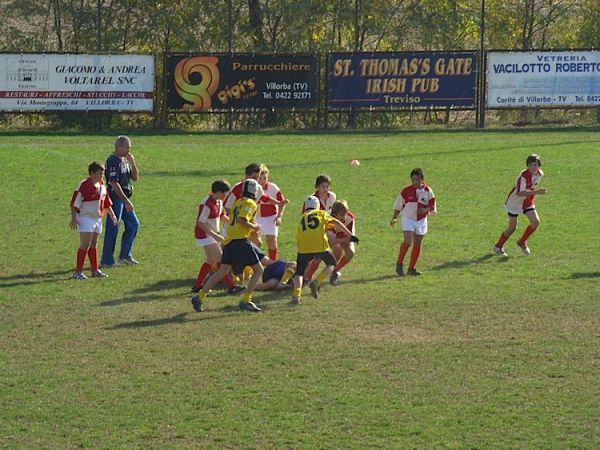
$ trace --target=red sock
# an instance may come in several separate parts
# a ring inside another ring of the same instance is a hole
[[[415,268],[418,259],[420,254],[421,247],[419,246],[413,245],[413,246],[410,259],[409,270]]]
[[[269,259],[276,261],[277,259],[278,253],[278,249],[276,248],[272,249],[269,249],[268,252]]]
[[[410,246],[411,245],[405,244],[403,241],[400,247],[398,256],[397,261],[398,264],[402,264],[404,260],[406,254]]]
[[[83,267],[87,253],[86,249],[79,248],[77,252],[76,265],[76,272],[81,272],[83,271]]]
[[[518,242],[521,244],[524,244],[530,236],[537,230],[530,225],[529,224],[525,230],[524,230],[523,234],[519,240]]]
[[[91,267],[91,270],[94,272],[98,271],[98,263],[97,248],[95,247],[90,247],[88,250],[87,254],[89,258]]]
[[[201,267],[198,274],[197,278],[194,284],[195,289],[196,288],[202,288],[204,282],[208,276],[212,271],[212,265],[209,264],[205,262]]]
[[[338,262],[334,270],[337,271],[341,271],[342,268],[350,262],[350,259],[349,259],[344,255]]]
[[[307,269],[305,270],[304,277],[305,280],[311,280],[314,274],[318,268],[321,260],[313,259],[308,265]]]
[[[503,247],[505,243],[509,238],[509,236],[507,236],[502,232],[496,244],[495,243],[495,247],[499,248],[503,248]]]

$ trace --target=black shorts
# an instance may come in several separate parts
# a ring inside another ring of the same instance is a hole
[[[221,260],[222,264],[230,265],[234,267],[234,273],[240,273],[235,271],[246,266],[253,266],[261,261],[265,256],[253,243],[246,239],[236,239],[238,240],[233,240],[224,246],[222,258]]]
[[[535,211],[537,209],[534,207],[529,207],[531,208],[524,209],[522,213],[523,214],[525,215],[526,213],[531,211]],[[514,214],[509,212],[508,215],[508,216],[513,217],[518,217],[518,214]]]
[[[306,269],[311,260],[315,259],[323,261],[327,266],[335,266],[337,262],[335,258],[330,250],[325,252],[315,253],[297,253],[297,262],[296,275],[300,275],[303,276]]]

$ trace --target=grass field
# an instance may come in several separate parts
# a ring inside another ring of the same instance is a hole
[[[600,236],[597,216],[600,209],[600,141],[597,130],[541,130],[537,131],[302,134],[297,133],[133,135],[133,150],[142,174],[133,199],[142,225],[133,253],[141,265],[112,269],[108,279],[71,280],[78,235],[68,229],[70,195],[92,159],[104,160],[112,150],[113,135],[0,134],[0,447],[18,448],[600,448]],[[257,294],[254,301],[265,310],[261,315],[239,312],[236,298],[218,292],[210,297],[202,315],[191,310],[189,288],[203,257],[192,235],[197,204],[217,176],[239,181],[245,165],[254,161],[268,163],[272,178],[292,201],[284,218],[280,239],[282,257],[295,259],[294,232],[302,199],[311,192],[316,175],[325,171],[333,177],[332,190],[351,204],[361,241],[355,260],[345,269],[339,287],[325,286],[320,298],[290,308],[288,294]],[[419,264],[423,277],[399,280],[393,273],[401,232],[388,226],[393,201],[414,166],[421,166],[438,199],[438,216],[431,219]],[[528,153],[542,154],[549,194],[537,199],[542,226],[530,241],[531,257],[519,254],[514,238],[506,244],[511,258],[491,257],[490,248],[505,225],[504,200]],[[362,161],[359,167],[349,165],[351,158]]]

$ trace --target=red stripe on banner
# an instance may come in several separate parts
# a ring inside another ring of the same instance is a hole
[[[153,92],[129,91],[0,91],[0,98],[29,99],[153,99]]]

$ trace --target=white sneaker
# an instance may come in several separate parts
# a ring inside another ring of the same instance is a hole
[[[496,255],[506,257],[509,255],[505,252],[504,248],[500,248],[495,246],[493,246],[493,251]]]
[[[93,271],[91,275],[95,278],[99,277],[101,278],[108,277],[108,275],[102,271],[100,270],[96,270],[98,271]]]
[[[340,272],[336,271],[333,271],[330,277],[330,284],[334,286],[336,286],[339,284],[340,280]]]
[[[517,242],[517,244],[521,249],[524,254],[528,256],[531,254],[530,250],[526,243],[523,243]]]
[[[135,260],[132,256],[131,258],[119,258],[119,262],[120,264],[129,265],[135,265],[139,264],[139,261]]]
[[[73,274],[73,279],[80,280],[86,280],[87,278],[87,277],[83,272],[79,272],[75,271]]]

